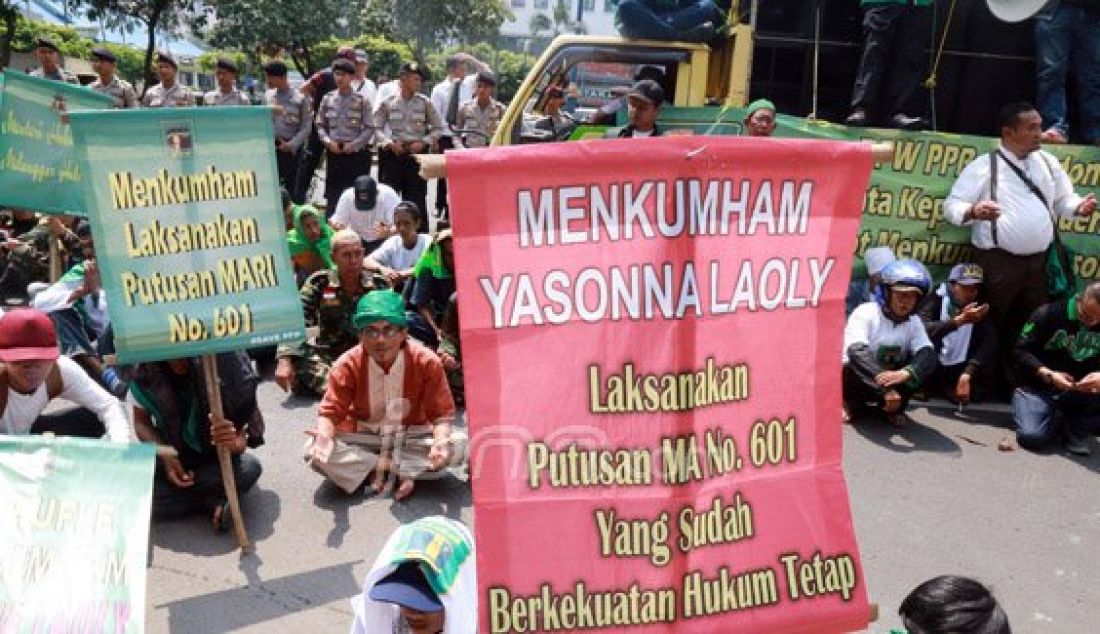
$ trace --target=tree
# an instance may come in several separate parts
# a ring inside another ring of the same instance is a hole
[[[147,30],[147,42],[143,67],[144,86],[146,90],[155,83],[152,71],[157,29],[176,30],[185,25],[194,26],[200,25],[204,20],[204,14],[198,12],[200,0],[68,0],[69,5],[75,7],[84,7],[89,18],[93,20],[102,20],[108,25],[130,31],[140,25]]]
[[[16,29],[16,25],[20,18],[20,13],[15,3],[17,0],[0,0],[0,35],[0,68],[6,68],[10,63],[12,44]]]
[[[370,61],[368,75],[375,77],[381,74],[396,78],[401,65],[413,58],[412,50],[406,43],[392,41],[384,37],[373,35],[363,35],[356,39],[350,40],[339,40],[332,38],[317,45],[314,50],[318,59],[327,61],[333,58],[337,49],[342,45],[348,45],[363,50],[369,55]]]
[[[491,40],[496,38],[504,21],[514,17],[503,0],[454,0],[446,2],[435,0],[367,0],[361,17],[374,21],[383,20],[394,33],[409,42],[418,58],[422,58],[427,50],[437,49],[444,44],[454,42],[464,43]]]
[[[287,55],[302,76],[308,76],[331,59],[317,53],[315,47],[347,28],[358,11],[357,6],[344,0],[214,0],[218,19],[210,35],[210,41],[216,46],[236,49],[269,56]]]

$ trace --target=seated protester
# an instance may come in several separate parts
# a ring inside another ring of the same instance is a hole
[[[367,256],[363,263],[364,269],[384,276],[394,291],[401,292],[405,284],[413,275],[414,268],[428,246],[430,239],[426,234],[418,233],[420,213],[414,202],[405,201],[398,204],[394,211],[393,218],[397,234],[389,238]]]
[[[47,283],[49,279],[50,239],[60,240],[62,250],[69,255],[73,265],[82,260],[80,240],[69,226],[75,222],[76,217],[49,215],[29,231],[6,240],[0,247],[0,251],[6,256],[6,265],[0,277],[0,293],[12,303],[22,303],[28,300],[28,286],[33,283]]]
[[[1027,450],[1039,450],[1059,439],[1064,439],[1066,451],[1076,455],[1090,454],[1089,437],[1100,428],[1100,282],[1092,282],[1082,291],[1068,299],[1045,304],[1036,310],[1022,329],[1014,347],[1015,377],[1018,383],[1012,400],[1017,442]],[[1002,443],[1002,448],[1009,449],[1011,444]]]
[[[392,290],[370,292],[360,299],[354,318],[354,326],[360,330],[360,343],[340,357],[332,368],[327,389],[318,411],[317,425],[304,449],[304,460],[316,471],[350,494],[360,487],[373,471],[370,488],[375,494],[390,490],[387,473],[394,473],[400,481],[394,495],[395,500],[405,499],[413,492],[415,480],[447,466],[452,454],[452,430],[455,408],[441,361],[431,350],[409,339],[403,298]]]
[[[743,123],[745,136],[754,137],[772,137],[776,127],[776,107],[772,102],[766,99],[759,99],[749,104]]]
[[[286,236],[297,280],[299,285],[312,274],[320,270],[334,268],[331,256],[331,239],[334,231],[327,223],[322,213],[310,205],[301,205],[295,209],[294,227]]]
[[[945,575],[928,580],[916,587],[903,601],[898,611],[908,634],[941,634],[945,633],[1008,634],[1012,632],[1007,615],[987,588],[975,579],[953,575]]]
[[[124,398],[127,387],[114,368],[104,364],[102,356],[114,353],[113,339],[107,308],[106,293],[102,287],[95,257],[95,249],[88,223],[82,220],[77,226],[77,234],[83,250],[84,261],[70,269],[55,283],[37,293],[32,301],[33,307],[48,314],[54,323],[60,342],[62,354],[73,359],[92,377],[101,382],[115,397]]]
[[[440,516],[430,516],[398,527],[391,535],[376,558],[364,582],[362,595],[352,600],[355,618],[351,634],[389,634],[396,632],[419,634],[468,634],[477,631],[476,551],[471,531],[459,521]],[[441,548],[425,549],[424,544],[439,544]]]
[[[941,285],[919,311],[926,331],[938,354],[938,367],[929,381],[929,391],[936,395],[942,395],[963,405],[990,393],[997,357],[997,341],[996,332],[988,316],[989,304],[979,303],[984,277],[983,269],[976,264],[965,263],[954,266],[949,274],[947,283]]]
[[[0,396],[0,434],[18,435],[49,432],[64,436],[99,437],[104,435],[113,442],[130,442],[131,427],[120,401],[109,394],[92,379],[72,360],[59,354],[57,338],[53,323],[45,313],[28,308],[7,312],[0,321]],[[41,414],[55,397],[73,402],[80,407],[46,415]]]
[[[846,315],[850,315],[858,306],[874,299],[876,289],[881,280],[881,271],[889,264],[898,260],[889,246],[880,246],[867,249],[863,255],[868,277],[867,279],[854,279],[850,281],[848,292],[845,301],[845,307]]]
[[[301,286],[300,294],[306,327],[319,329],[315,340],[296,344],[281,344],[277,352],[276,382],[284,391],[292,391],[296,394],[320,397],[325,393],[329,372],[336,359],[359,342],[359,331],[351,322],[360,298],[365,294],[380,287],[380,281],[376,282],[362,267],[363,251],[358,235],[349,230],[340,230],[333,238],[331,245],[335,268],[322,270],[311,275]]]
[[[713,47],[721,46],[730,32],[725,10],[712,0],[623,0],[619,3],[615,18],[616,26],[620,34],[628,38],[691,42],[707,42]],[[728,10],[728,1],[724,6]]]
[[[455,403],[461,408],[464,404],[464,384],[462,364],[459,318],[457,302],[457,293],[451,295],[447,310],[442,320],[440,342],[437,352],[443,364]]]
[[[371,175],[362,175],[356,178],[354,186],[345,190],[338,199],[333,215],[329,221],[334,229],[350,229],[361,237],[365,251],[369,253],[376,249],[388,238],[394,235],[394,211],[401,201],[397,193],[389,185],[377,183]]]
[[[844,332],[843,349],[843,395],[846,416],[856,416],[856,410],[868,408],[885,413],[895,425],[904,423],[904,409],[913,392],[929,377],[936,364],[934,349],[915,310],[930,289],[931,279],[924,265],[912,259],[902,259],[888,265],[882,272],[882,281],[876,292],[876,300],[859,306],[848,319]]]
[[[410,302],[414,310],[408,316],[410,334],[432,349],[438,346],[440,338],[440,323],[449,303],[451,296],[456,290],[454,274],[453,239],[451,229],[446,229],[437,234],[432,244],[424,253],[415,266],[413,275],[415,279]]]
[[[139,364],[135,367],[132,386],[134,429],[139,440],[174,447],[179,456],[162,456],[155,469],[152,506],[155,517],[172,517],[198,513],[210,514],[215,530],[227,528],[228,510],[216,446],[226,446],[230,450],[237,491],[242,494],[251,489],[261,475],[261,464],[245,448],[263,445],[264,422],[256,397],[258,378],[246,353],[239,351],[216,354],[224,418],[218,418],[211,414],[201,359],[187,358]]]

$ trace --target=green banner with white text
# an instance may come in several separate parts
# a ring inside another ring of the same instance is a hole
[[[270,109],[264,108],[161,109],[74,113],[71,117],[78,157],[89,178],[84,189],[102,282],[106,292],[119,360],[129,362],[185,357],[275,344],[304,338],[304,322],[287,247],[275,162]]]
[[[959,173],[973,159],[997,147],[998,139],[990,137],[849,127],[822,121],[779,115],[775,137],[887,142],[895,143],[893,161],[876,164],[864,199],[861,225],[854,242],[857,258],[852,277],[866,277],[862,256],[869,247],[890,246],[898,257],[910,257],[924,262],[938,279],[945,278],[951,265],[968,259],[971,249],[969,228],[950,225],[943,216],[944,203]],[[1087,218],[1061,219],[1059,227],[1063,241],[1075,252],[1074,263],[1081,284],[1100,278],[1100,212]],[[695,134],[740,135],[743,109],[666,108],[662,113],[661,123],[674,133],[688,131]],[[1100,196],[1100,148],[1090,146],[1046,145],[1042,148],[1053,155],[1067,172],[1080,196],[1091,192]],[[716,119],[704,122],[708,115]]]
[[[83,109],[101,110],[113,106],[112,99],[82,87],[34,77],[10,70],[0,71],[0,201],[0,205],[56,214],[65,213],[86,216],[80,187],[85,176],[75,160],[72,134],[66,120],[67,113]]]
[[[98,440],[0,435],[0,554],[0,633],[25,634],[44,632],[105,632],[132,634],[144,632],[146,562],[155,450],[151,444],[116,444]]]

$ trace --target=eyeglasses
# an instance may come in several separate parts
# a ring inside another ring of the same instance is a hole
[[[366,328],[361,333],[369,339],[377,340],[382,339],[388,339],[397,336],[403,329],[394,325],[391,325],[380,328],[374,328],[370,327]]]

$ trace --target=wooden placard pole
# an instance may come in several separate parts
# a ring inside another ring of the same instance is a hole
[[[414,156],[420,165],[420,176],[425,179],[446,178],[446,160],[444,154],[423,154]],[[890,142],[870,143],[873,156],[876,162],[888,161],[893,158],[894,150],[894,144]]]
[[[51,234],[48,239],[49,249],[49,279],[51,284],[58,281],[62,274],[61,270],[62,266],[58,239]]]
[[[224,488],[229,505],[238,544],[243,552],[251,552],[253,548],[246,531],[240,506],[230,452],[228,447],[217,445],[217,454]],[[216,356],[212,354],[202,355],[203,371],[210,409],[215,418],[224,418],[216,360]]]

